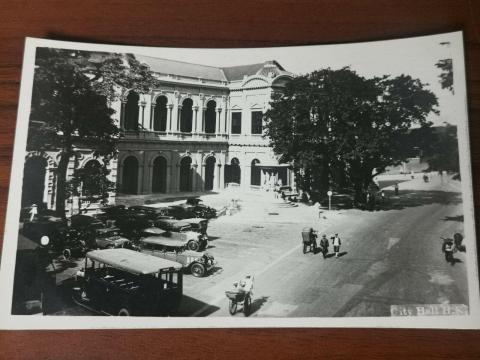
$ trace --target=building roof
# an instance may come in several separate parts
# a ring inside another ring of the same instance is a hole
[[[242,80],[245,75],[249,76],[257,74],[263,67],[265,63],[256,63],[258,64],[240,65],[241,66],[226,67],[222,68],[223,71],[228,81]]]
[[[218,81],[223,82],[228,81],[228,82],[241,80],[246,76],[250,76],[258,74],[267,76],[270,71],[276,76],[282,74],[293,75],[287,71],[277,62],[273,60],[260,63],[243,65],[228,67],[216,67],[160,58],[156,58],[142,55],[134,55],[138,60],[149,65],[152,71],[163,74],[177,75],[187,77]]]
[[[226,77],[221,69],[217,67],[203,65],[166,59],[152,57],[140,55],[134,55],[138,60],[149,65],[152,71],[163,74],[179,75],[187,77],[219,81],[227,81]]]

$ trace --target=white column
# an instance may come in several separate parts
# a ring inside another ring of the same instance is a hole
[[[192,133],[196,134],[197,132],[198,134],[198,112],[199,108],[198,106],[194,106],[193,109],[193,120],[194,122],[192,128]]]
[[[173,104],[168,104],[167,107],[167,121],[166,130],[167,132],[171,132],[172,130],[172,125],[173,127],[172,120],[173,122],[172,116],[172,112]]]
[[[156,104],[152,103],[150,107],[149,125],[148,128],[151,131],[155,130],[154,129],[154,124],[155,108]]]
[[[225,182],[224,175],[225,172],[224,167],[223,165],[219,164],[219,191],[224,190],[225,186]]]
[[[205,165],[203,162],[201,165],[201,173],[200,177],[201,177],[200,191],[205,191]]]

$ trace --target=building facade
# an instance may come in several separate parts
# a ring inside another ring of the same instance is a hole
[[[161,85],[148,94],[140,94],[126,90],[115,105],[116,120],[124,135],[119,145],[119,154],[117,166],[117,187],[120,193],[137,194],[166,193],[204,191],[220,191],[230,186],[239,187],[243,190],[269,188],[278,182],[285,185],[293,182],[293,176],[287,166],[279,164],[263,133],[263,115],[268,108],[272,93],[280,90],[293,76],[274,61],[227,68],[220,68],[142,56],[137,56],[138,60],[150,65]]]
[[[279,164],[263,133],[263,115],[268,108],[272,93],[280,90],[293,76],[274,61],[243,66],[221,68],[141,56],[137,56],[138,60],[149,65],[161,85],[148,94],[138,94],[133,91],[124,90],[118,101],[112,104],[116,123],[122,131],[118,157],[109,163],[109,180],[117,184],[117,194],[146,194],[209,191],[220,191],[231,186],[247,190],[273,187],[274,183],[292,184],[293,176],[287,166]],[[23,208],[35,204],[45,209],[56,210],[57,171],[60,153],[54,150],[27,152],[25,160],[22,201]],[[67,180],[71,178],[75,170],[83,168],[101,160],[94,158],[92,149],[83,149],[80,143],[68,165]],[[94,210],[99,204],[91,204],[80,196],[68,199],[65,207],[68,215],[78,212],[80,206],[84,210]],[[114,203],[116,194],[111,193],[108,203]]]

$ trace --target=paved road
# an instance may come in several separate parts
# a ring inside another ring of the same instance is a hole
[[[458,262],[453,266],[446,263],[441,248],[441,236],[449,236],[458,231],[463,233],[463,223],[460,187],[459,183],[435,177],[427,185],[418,178],[401,184],[400,195],[396,198],[390,188],[386,188],[388,203],[371,212],[355,210],[324,212],[320,220],[314,207],[289,207],[272,199],[245,199],[242,211],[234,216],[220,218],[211,223],[209,233],[215,236],[210,251],[224,268],[205,278],[199,279],[186,275],[185,280],[185,299],[182,304],[180,316],[228,316],[228,303],[224,293],[234,281],[249,273],[255,275],[255,286],[252,316],[330,317],[335,316],[390,316],[390,305],[407,304],[468,304],[465,256],[462,252],[456,254]],[[329,236],[337,232],[341,235],[343,256],[323,259],[321,255],[302,254],[300,232],[303,227],[312,225]]]

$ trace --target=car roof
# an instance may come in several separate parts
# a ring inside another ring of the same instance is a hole
[[[170,223],[174,224],[178,226],[185,226],[190,225],[189,222],[185,221],[186,220],[169,219],[159,219],[156,221],[161,221],[166,223]]]
[[[187,219],[183,219],[182,222],[193,223],[197,223],[197,224],[201,222],[205,222],[209,220],[202,218],[189,218]]]
[[[173,268],[176,269],[181,269],[182,265],[176,262],[127,249],[120,248],[118,249],[114,249],[96,250],[86,253],[87,258],[101,262],[124,271],[138,275],[143,274],[149,274],[156,273],[163,269]]]
[[[185,241],[180,240],[176,239],[167,238],[159,236],[149,236],[151,237],[142,238],[140,241],[144,243],[157,245],[161,245],[175,247],[185,246]]]

